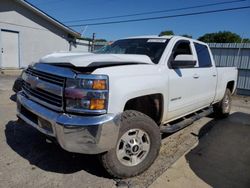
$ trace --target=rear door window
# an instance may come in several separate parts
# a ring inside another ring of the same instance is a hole
[[[196,51],[198,57],[199,67],[212,67],[212,63],[211,59],[208,49],[209,48],[205,45],[203,45],[198,43],[194,43],[194,44]]]

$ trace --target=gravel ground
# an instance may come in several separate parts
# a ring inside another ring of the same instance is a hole
[[[217,121],[210,117],[206,117],[199,120],[182,130],[172,135],[164,135],[160,154],[153,165],[144,173],[137,177],[120,181],[111,178],[100,165],[96,156],[70,153],[63,150],[57,145],[53,143],[48,143],[43,135],[27,125],[18,123],[15,114],[15,102],[9,99],[13,93],[11,89],[15,77],[9,76],[0,76],[0,166],[0,187],[90,187],[117,187],[115,186],[125,187],[129,185],[131,187],[148,187],[178,159],[186,152],[197,143],[201,135],[206,135],[212,128],[216,127]],[[233,110],[250,113],[250,101],[248,97],[235,97]]]

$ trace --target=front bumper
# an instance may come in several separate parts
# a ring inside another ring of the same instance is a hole
[[[19,76],[15,81],[13,86],[12,89],[15,93],[16,93],[22,90],[22,86],[23,82],[22,78]]]
[[[72,115],[63,113],[59,113],[51,110],[29,99],[20,91],[17,95],[17,116],[23,120],[28,124],[34,127],[41,132],[45,134],[56,138],[61,147],[68,151],[72,152],[90,154],[96,154],[104,152],[109,150],[115,147],[119,132],[119,115],[109,114],[102,115],[98,116],[88,116]]]

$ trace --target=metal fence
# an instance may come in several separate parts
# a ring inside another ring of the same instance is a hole
[[[215,62],[218,67],[233,66],[237,67],[239,72],[238,73],[237,93],[243,95],[250,95],[250,43],[210,43],[207,45],[209,45],[213,54]],[[225,74],[227,74],[226,71]]]

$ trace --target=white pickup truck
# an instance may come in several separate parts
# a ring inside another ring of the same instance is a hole
[[[196,40],[177,36],[142,36],[119,40],[93,53],[57,53],[43,57],[39,62],[28,67],[22,74],[23,84],[22,89],[17,95],[17,116],[49,137],[54,137],[63,149],[72,152],[91,154],[99,154],[104,167],[113,176],[121,178],[134,176],[146,170],[153,162],[157,156],[161,145],[161,133],[172,133],[184,127],[200,117],[207,115],[213,111],[219,116],[225,117],[230,113],[231,103],[231,95],[235,91],[237,80],[237,68],[216,68],[210,49],[206,44]]]

